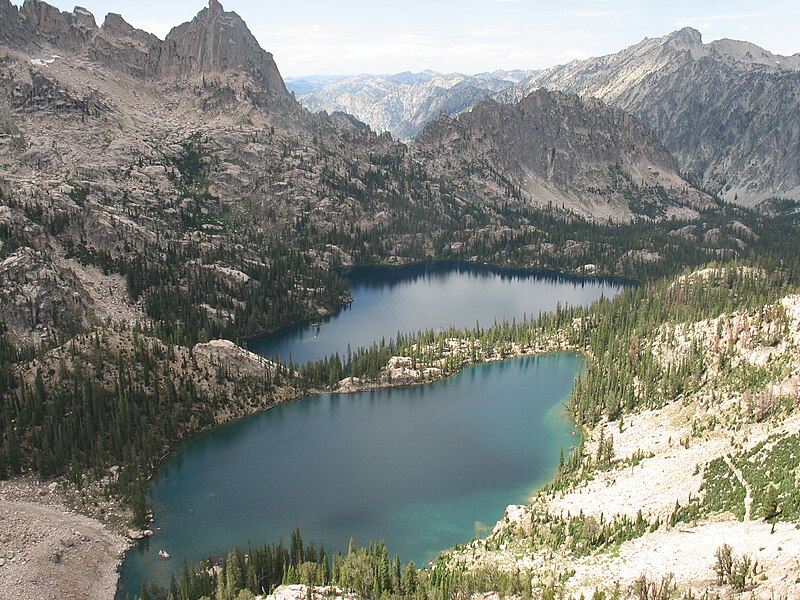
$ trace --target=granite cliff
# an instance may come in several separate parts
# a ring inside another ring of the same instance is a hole
[[[64,52],[87,58],[118,71],[146,79],[182,83],[225,75],[246,74],[263,89],[278,94],[288,94],[271,54],[261,48],[244,22],[235,12],[226,12],[220,3],[214,0],[191,21],[174,28],[163,41],[151,34],[134,28],[118,14],[109,13],[101,27],[97,26],[94,16],[84,8],[77,7],[71,12],[63,12],[39,0],[26,0],[18,9],[7,0],[0,1],[0,38],[9,48],[30,52]]]

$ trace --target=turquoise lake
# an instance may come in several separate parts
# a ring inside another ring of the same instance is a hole
[[[346,549],[351,536],[358,545],[385,539],[390,552],[420,565],[451,545],[467,541],[500,519],[507,504],[523,502],[553,475],[561,448],[567,454],[578,438],[563,409],[583,360],[578,355],[562,353],[473,366],[443,382],[424,386],[339,395],[323,394],[278,407],[220,428],[187,442],[166,461],[152,490],[156,535],[129,551],[123,564],[119,595],[138,593],[141,581],[152,579],[164,583],[187,562],[228,551],[233,545],[261,544],[289,538],[292,528],[299,527],[306,541],[323,542],[329,552]],[[301,362],[396,335],[430,327],[489,325],[496,320],[533,318],[562,304],[584,305],[622,290],[618,282],[569,278],[464,265],[426,265],[407,269],[363,269],[349,274],[355,301],[345,310],[310,327],[308,322],[250,343],[248,347],[268,356],[280,355]],[[161,548],[172,556],[168,561],[157,558]]]

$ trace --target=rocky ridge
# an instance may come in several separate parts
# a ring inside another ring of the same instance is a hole
[[[505,73],[498,73],[499,77],[448,75],[444,76],[430,72],[384,76],[363,75],[350,78],[339,78],[299,97],[312,110],[340,110],[351,113],[378,131],[390,131],[402,140],[416,139],[426,124],[444,112],[454,117],[489,95],[501,102],[515,102],[540,87],[600,99],[639,118],[677,159],[680,170],[699,184],[730,201],[752,207],[775,198],[800,199],[799,149],[796,142],[800,133],[800,53],[790,56],[778,56],[749,42],[725,39],[703,44],[700,33],[689,27],[660,38],[649,39],[615,54],[573,62],[536,73],[517,83]]]
[[[585,99],[538,89],[515,104],[501,104],[489,98],[455,118],[443,116],[428,125],[412,148],[416,160],[436,165],[438,170],[449,173],[461,186],[496,198],[500,193],[490,187],[491,180],[504,193],[504,202],[529,202],[535,205],[544,206],[567,202],[578,214],[597,219],[624,219],[636,215],[652,218],[688,216],[698,209],[714,206],[710,198],[687,185],[680,175],[673,158],[636,119],[595,99]]]
[[[615,54],[573,62],[548,69],[500,95],[503,100],[515,100],[540,87],[601,99],[638,117],[676,158],[681,169],[727,200],[751,206],[773,197],[800,199],[800,80],[800,53],[790,56],[775,55],[748,42],[724,39],[704,44],[697,30],[685,28],[660,38],[648,39]]]
[[[0,11],[3,19],[0,25],[0,39],[12,48],[33,52],[61,51],[84,55],[94,61],[137,77],[175,82],[183,82],[242,71],[246,73],[265,90],[279,94],[288,94],[271,54],[261,49],[242,19],[235,12],[226,12],[217,0],[213,0],[192,21],[174,28],[163,41],[148,33],[134,28],[118,14],[109,13],[100,28],[91,12],[77,6],[71,13],[62,11],[39,0],[25,0],[19,10],[7,0],[1,0]]]

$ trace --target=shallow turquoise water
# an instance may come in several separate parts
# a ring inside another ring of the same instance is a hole
[[[323,542],[328,551],[345,550],[351,535],[359,545],[384,538],[391,552],[420,564],[445,548],[472,538],[483,525],[491,527],[510,503],[522,502],[554,473],[561,448],[567,453],[577,440],[562,408],[583,361],[575,354],[555,354],[474,366],[443,382],[425,386],[342,395],[321,395],[275,408],[204,434],[182,446],[164,466],[152,492],[158,534],[128,553],[122,569],[120,595],[137,593],[142,580],[155,579],[165,584],[182,563],[229,550],[234,545],[261,544],[289,538],[292,528],[299,526],[306,540]],[[296,361],[308,360],[366,336],[370,342],[392,332],[451,325],[490,324],[485,309],[496,302],[499,319],[520,319],[554,309],[557,303],[586,304],[603,295],[610,296],[622,289],[616,284],[524,276],[482,268],[438,265],[433,269],[362,272],[352,279],[355,301],[351,308],[323,324],[317,338],[307,338],[307,325],[260,341],[260,351],[271,356],[277,344],[288,344]],[[167,562],[156,557],[161,548],[172,556]],[[429,308],[439,321],[430,323]]]

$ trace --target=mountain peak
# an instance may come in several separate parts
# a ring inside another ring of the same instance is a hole
[[[18,30],[15,35],[3,35],[2,38],[19,42],[19,46],[43,45],[70,51],[77,51],[89,41],[98,28],[92,13],[81,7],[75,7],[73,12],[63,12],[41,0],[25,0],[19,9],[7,2],[0,12],[5,13],[0,28],[10,27]]]
[[[686,186],[671,155],[639,121],[618,109],[612,108],[594,98],[582,99],[578,96],[542,89],[535,90],[515,104],[501,104],[491,98],[482,99],[470,110],[455,117],[441,117],[428,125],[412,147],[412,151],[428,159],[431,171],[475,174],[475,165],[486,164],[522,195],[523,201],[542,206],[565,203],[574,211],[590,218],[627,220],[636,216],[661,217],[679,213],[684,206],[710,207],[710,198],[694,191],[687,197],[683,192]],[[480,175],[465,184],[465,188],[480,189]],[[498,195],[496,190],[488,193],[487,199]],[[656,193],[657,186],[665,191],[664,196]]]
[[[608,56],[588,59],[550,69],[524,85],[523,92],[538,87],[558,89],[588,97],[593,96],[631,113],[653,130],[667,149],[675,155],[681,171],[691,173],[703,184],[727,200],[751,206],[773,197],[800,199],[800,155],[797,144],[797,132],[800,127],[796,100],[800,86],[800,60],[774,54],[749,42],[722,39],[703,44],[698,30],[687,27],[660,38],[649,40]]]
[[[209,76],[243,73],[250,76],[257,84],[269,91],[281,94],[287,94],[285,85],[271,54],[263,50],[240,16],[234,12],[225,12],[218,0],[209,0],[209,5],[198,14],[192,21],[173,28],[166,37],[157,70],[162,78],[183,81],[195,80]]]
[[[683,46],[689,47],[702,44],[702,34],[697,30],[687,26],[666,36],[668,40],[674,43],[677,43]]]

